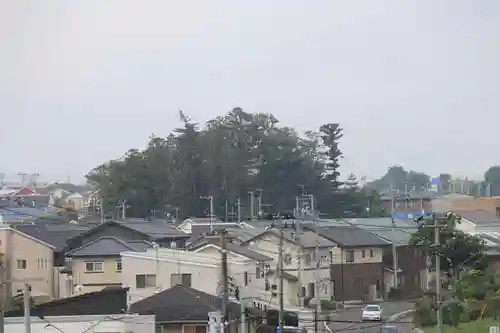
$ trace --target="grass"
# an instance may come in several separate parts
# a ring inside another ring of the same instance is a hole
[[[443,326],[443,333],[489,333],[489,326],[500,326],[500,320],[495,320],[491,318],[481,320],[468,322],[466,323],[462,323],[457,327]],[[424,331],[426,333],[435,333],[437,332],[435,327],[425,328]]]

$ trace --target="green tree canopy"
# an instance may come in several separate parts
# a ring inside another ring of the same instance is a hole
[[[292,128],[279,125],[279,121],[272,115],[258,113],[250,114],[237,107],[225,115],[210,120],[202,127],[180,112],[182,125],[165,138],[152,136],[145,150],[130,150],[122,159],[108,162],[93,169],[87,175],[87,180],[99,189],[104,200],[105,210],[111,215],[116,208],[116,203],[126,200],[129,205],[128,215],[140,217],[151,216],[163,216],[178,209],[180,216],[202,216],[208,214],[208,204],[199,197],[213,195],[215,212],[221,217],[225,216],[226,209],[234,212],[237,198],[241,200],[243,215],[249,215],[248,192],[262,193],[262,204],[273,212],[291,211],[295,205],[295,197],[303,190],[316,196],[318,209],[326,215],[338,217],[343,216],[345,211],[352,210],[352,200],[356,201],[356,211],[365,211],[359,207],[369,201],[362,196],[369,195],[363,191],[351,190],[347,196],[340,188],[342,183],[339,179],[339,162],[342,156],[339,146],[342,133],[340,125],[335,123],[325,124],[316,131],[309,131],[302,137]]]

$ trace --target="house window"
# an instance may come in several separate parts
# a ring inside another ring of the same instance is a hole
[[[346,262],[349,263],[353,263],[354,261],[354,250],[348,250],[346,253]]]
[[[311,254],[309,253],[305,255],[305,263],[306,265],[310,265],[311,263],[312,257],[311,259]]]
[[[244,285],[247,286],[248,286],[249,281],[248,276],[249,278],[248,274],[249,273],[245,271],[244,274]]]
[[[122,270],[122,262],[121,260],[117,260],[116,263],[116,272],[121,272]]]
[[[370,257],[373,258],[374,257],[374,253],[373,249],[370,249]]]
[[[156,287],[156,275],[154,274],[140,274],[136,275],[136,288],[138,289],[151,288]]]
[[[180,285],[182,285],[186,287],[191,287],[191,285],[192,275],[188,273],[189,274],[171,274],[171,286]]]
[[[362,253],[362,258],[365,258],[366,254],[365,250],[363,248]]]
[[[26,269],[27,267],[27,261],[23,259],[18,259],[17,262],[17,269]]]
[[[95,261],[97,262],[85,262],[85,271],[86,273],[90,273],[103,272],[103,262],[99,261]]]
[[[285,258],[284,260],[286,265],[291,265],[292,261],[292,256],[291,254],[287,254],[286,253]]]
[[[259,278],[263,277],[263,264],[258,264],[256,267],[256,279],[261,279]]]

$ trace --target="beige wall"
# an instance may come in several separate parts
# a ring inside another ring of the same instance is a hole
[[[331,249],[332,256],[332,260],[334,264],[339,264],[341,263],[348,264],[351,263],[346,261],[347,257],[347,251],[351,250],[354,251],[354,263],[358,264],[361,263],[377,263],[382,262],[383,252],[382,248],[367,247],[365,248],[356,248],[350,249],[344,248],[343,250],[340,248],[335,248]],[[373,258],[370,254],[371,249],[373,252]],[[365,255],[363,259],[363,249],[365,251]],[[343,252],[343,257],[341,256]]]
[[[47,295],[51,298],[55,297],[54,272],[53,258],[54,256],[53,247],[16,230],[9,228],[0,228],[0,250],[4,255],[4,257],[8,264],[6,279],[13,281],[11,284],[11,295],[13,296],[23,292],[24,284],[27,283],[31,284],[33,294],[43,294]],[[21,266],[18,267],[18,260],[20,264],[25,262],[25,267]]]
[[[119,257],[91,258],[81,258],[72,258],[72,270],[73,282],[75,286],[80,285],[82,286],[81,290],[74,294],[79,294],[102,290],[104,287],[111,286],[122,283],[121,272],[116,272],[116,265],[117,261],[122,259]],[[103,272],[86,272],[86,262],[103,262]]]

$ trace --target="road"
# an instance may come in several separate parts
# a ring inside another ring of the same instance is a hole
[[[330,322],[328,326],[332,333],[379,333],[381,325],[392,316],[407,310],[413,309],[413,303],[407,302],[386,302],[382,303],[379,303],[383,309],[383,323],[375,322],[366,322],[360,323],[361,312],[362,306],[349,308],[338,311],[330,316]],[[394,324],[384,323],[387,325],[396,325],[402,333],[410,333],[412,329],[411,317],[397,319]],[[351,320],[357,323],[350,323]]]

